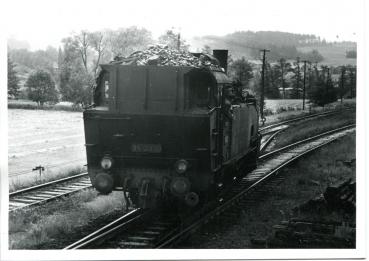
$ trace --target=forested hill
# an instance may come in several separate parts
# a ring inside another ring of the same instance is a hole
[[[233,58],[239,58],[243,56],[247,59],[260,59],[260,49],[266,48],[272,50],[268,54],[268,59],[272,62],[281,58],[290,59],[294,59],[299,56],[303,59],[315,60],[324,64],[334,65],[351,64],[355,64],[357,59],[346,58],[346,51],[356,51],[356,43],[352,42],[328,42],[315,35],[307,34],[297,34],[284,32],[270,31],[260,31],[256,32],[248,31],[241,31],[223,36],[209,36],[195,37],[189,41],[190,46],[195,50],[202,50],[206,45],[212,49],[229,49]],[[313,53],[313,50],[318,51]]]

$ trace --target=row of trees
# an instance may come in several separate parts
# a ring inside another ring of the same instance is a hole
[[[355,97],[356,83],[356,66],[349,66],[330,67],[322,65],[318,67],[318,63],[302,62],[298,59],[292,62],[281,59],[276,63],[270,63],[266,62],[265,69],[265,86],[264,93],[265,97],[270,99],[287,98],[292,98],[297,99],[302,98],[304,82],[305,80],[305,98],[309,99],[314,103],[321,106],[345,95],[351,97]],[[252,89],[256,95],[260,95],[261,69],[260,65],[256,65],[249,62],[244,58],[232,60],[229,66],[229,74],[233,79],[245,88]],[[333,80],[333,75],[338,76]]]
[[[52,75],[47,71],[39,69],[35,71],[28,77],[26,82],[28,97],[29,99],[37,102],[41,107],[46,102],[57,102],[58,98],[57,91],[55,87],[55,82],[52,78]],[[8,75],[8,97],[17,97],[19,94],[19,82],[20,80],[15,69],[15,65],[12,61],[8,54],[8,61],[7,65]]]
[[[326,45],[327,43],[325,39],[322,39],[318,36],[311,34],[300,34],[284,32],[274,31],[259,31],[255,32],[251,31],[240,31],[230,34],[226,35],[227,39],[240,43],[248,43],[248,45],[258,47],[271,47],[268,45],[281,46],[291,46]]]
[[[8,56],[8,95],[16,98],[19,94],[19,84],[20,80],[15,69],[14,60],[17,65],[18,69],[23,75],[28,73],[28,79],[24,82],[27,87],[27,96],[41,105],[46,101],[53,102],[57,100],[68,101],[82,105],[87,104],[91,102],[91,95],[99,69],[99,64],[108,62],[118,56],[126,56],[136,51],[144,49],[149,44],[155,42],[152,37],[150,31],[140,28],[132,27],[115,30],[108,30],[92,32],[82,31],[66,38],[62,39],[62,46],[57,50],[51,47],[44,51],[31,52],[25,49],[17,50],[9,50],[10,56]],[[172,47],[177,46],[178,36],[173,30],[169,30],[158,38],[158,43],[167,44]],[[35,93],[33,85],[34,82],[39,82],[39,91]],[[181,48],[189,48],[183,39],[179,41]],[[47,86],[50,90],[49,92],[41,91]],[[54,84],[50,84],[50,79]]]

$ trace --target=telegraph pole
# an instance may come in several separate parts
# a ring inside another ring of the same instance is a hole
[[[344,86],[345,76],[345,72],[346,68],[343,66],[342,65],[341,72],[341,88],[340,92],[341,106],[343,102],[343,96]]]
[[[297,62],[297,99],[299,98],[299,94],[300,78],[300,63],[299,65],[300,61],[300,57],[298,57],[296,58]]]
[[[284,77],[284,70],[285,62],[283,58],[280,59],[281,73],[281,81],[283,93],[283,99],[285,99],[285,92]]]
[[[312,64],[313,63],[309,62],[309,91],[311,91],[312,85]]]
[[[326,88],[326,94],[325,94],[327,98],[328,94],[328,86],[330,79],[330,69],[331,68],[327,67],[327,73]]]
[[[177,49],[180,50],[180,33],[178,33],[177,42]]]
[[[264,113],[264,92],[265,78],[264,80],[265,72],[265,60],[266,52],[268,52],[271,50],[263,49],[262,48],[261,52],[263,52],[262,67],[262,84],[261,89],[260,106],[260,116],[262,121],[262,125],[264,125],[266,118],[265,120]]]
[[[305,110],[305,92],[306,88],[305,90],[306,76],[306,63],[309,61],[305,60],[303,61],[304,65],[304,71],[303,86],[303,110]]]
[[[354,68],[350,67],[349,71],[350,70],[349,78],[350,76],[350,88],[351,98],[354,98],[354,90],[353,90],[355,83],[355,79]],[[355,89],[356,91],[356,88]]]

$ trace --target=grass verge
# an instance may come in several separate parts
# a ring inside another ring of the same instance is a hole
[[[312,114],[325,112],[328,111],[332,111],[342,109],[355,108],[356,104],[355,100],[347,100],[342,103],[342,106],[340,102],[336,102],[326,105],[328,106],[322,107],[312,107],[305,110],[303,110],[300,108],[295,108],[289,107],[285,108],[283,107],[279,107],[276,111],[276,113],[273,112],[266,116],[266,120],[265,125],[266,126],[276,123],[280,121],[289,120],[295,118],[304,116]]]
[[[355,174],[356,170],[355,165],[351,166],[346,166],[342,161],[355,159],[355,134],[350,134],[310,154],[284,170],[281,174],[287,178],[277,188],[265,195],[250,209],[241,209],[238,222],[219,222],[215,221],[200,230],[197,234],[190,237],[186,244],[180,245],[178,248],[252,248],[251,238],[266,238],[273,233],[272,226],[294,217],[299,218],[293,210],[294,208],[319,195],[324,192],[327,186],[341,183],[349,178],[355,179]],[[333,213],[328,216],[320,216],[319,218],[325,220],[332,220],[342,218],[338,213]]]
[[[355,111],[342,111],[342,113],[320,117],[318,118],[307,119],[302,122],[292,123],[289,128],[280,133],[277,137],[277,141],[273,149],[279,148],[306,138],[337,128],[350,124],[354,124],[356,121],[356,115]]]
[[[78,112],[82,112],[83,110],[80,106],[59,104],[53,104],[55,105],[49,104],[45,104],[42,106],[38,106],[37,103],[29,101],[15,100],[8,100],[8,109],[18,109],[39,110],[50,110],[67,111]]]
[[[54,172],[52,172],[42,175],[41,178],[36,174],[32,174],[34,175],[27,177],[23,177],[27,175],[25,175],[13,177],[9,177],[9,191],[12,192],[29,187],[45,183],[68,177],[85,172],[87,171],[86,167],[82,166],[78,167],[74,167],[66,168],[62,170]]]
[[[107,216],[113,213],[123,214],[125,206],[123,198],[123,193],[115,192],[108,195],[98,195],[96,191],[91,189],[73,195],[36,208],[31,211],[26,210],[9,215],[9,249],[60,249],[76,241],[93,230],[100,226],[100,223],[106,221]]]

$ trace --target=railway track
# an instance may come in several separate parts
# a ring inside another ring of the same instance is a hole
[[[30,187],[10,193],[9,194],[9,212],[14,212],[18,210],[27,208],[37,206],[55,199],[86,189],[91,187],[91,183],[87,173],[86,172],[80,174],[50,182]]]
[[[89,235],[75,243],[66,247],[65,249],[98,248],[170,248],[202,225],[208,222],[221,214],[233,214],[229,210],[252,199],[250,194],[254,191],[265,185],[273,186],[281,181],[281,177],[277,175],[279,171],[289,164],[304,156],[304,155],[354,131],[356,125],[348,125],[295,143],[265,154],[259,157],[260,162],[259,167],[240,180],[216,203],[210,207],[191,213],[190,218],[180,221],[177,215],[157,210],[147,210],[137,209]]]
[[[262,135],[266,135],[274,132],[280,127],[284,125],[288,125],[290,123],[296,122],[307,119],[312,118],[324,117],[324,116],[336,114],[343,112],[341,111],[356,110],[353,108],[346,108],[348,109],[335,110],[326,112],[318,113],[311,114],[299,117],[293,118],[288,120],[280,121],[276,123],[260,128],[260,131]]]
[[[34,207],[53,200],[91,187],[91,184],[86,172],[75,176],[73,176],[31,187],[10,193],[9,194],[9,212],[12,212],[29,207]],[[310,118],[319,117],[340,113],[342,111],[330,111],[328,112],[318,113],[283,121],[261,128],[260,131],[263,136],[261,143],[261,152],[265,151],[268,146],[279,133],[289,127],[288,123],[296,122]]]
[[[306,119],[323,117],[325,116],[337,114],[342,112],[342,110],[334,110],[336,111],[331,111],[327,112],[312,114],[287,120],[283,121],[264,127],[260,128],[260,132],[262,135],[261,145],[260,148],[260,152],[263,153],[278,134],[289,127],[290,125],[287,124],[301,121]],[[350,109],[343,109],[346,110],[352,110],[352,108],[348,108]]]

